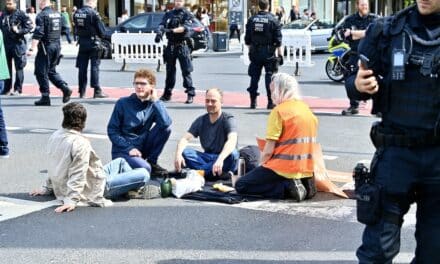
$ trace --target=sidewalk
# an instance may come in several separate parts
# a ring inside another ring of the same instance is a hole
[[[238,55],[242,54],[242,47],[240,43],[239,43],[237,39],[231,39],[233,40],[229,40],[229,43],[227,51],[223,52],[219,51],[219,52],[214,51],[211,49],[207,50],[209,51],[199,50],[195,51],[192,53],[193,57],[206,57],[221,56],[234,55]],[[61,42],[62,49],[61,53],[66,57],[76,57],[78,53],[78,46],[74,44],[68,44],[63,38]]]

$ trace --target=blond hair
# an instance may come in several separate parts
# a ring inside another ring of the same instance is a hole
[[[274,99],[275,104],[280,104],[285,101],[294,99],[299,101],[301,98],[297,80],[292,76],[288,74],[284,73],[277,73],[272,76],[273,88],[272,95],[273,101]]]

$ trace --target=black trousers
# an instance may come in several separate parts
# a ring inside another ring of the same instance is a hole
[[[51,42],[46,44],[40,43],[37,54],[35,60],[35,69],[34,73],[40,88],[40,93],[44,96],[49,96],[50,93],[49,88],[49,80],[58,88],[62,90],[67,88],[67,84],[56,71],[56,66],[59,64],[61,47],[59,42]]]
[[[180,67],[182,72],[183,82],[183,86],[185,89],[185,91],[188,95],[195,96],[195,89],[192,82],[191,72],[193,71],[193,66],[191,60],[189,47],[185,44],[168,44],[164,52],[164,59],[166,63],[166,72],[165,89],[164,94],[168,95],[172,95],[172,89],[174,88],[176,80],[176,61],[179,60]]]
[[[3,94],[6,94],[10,92],[12,88],[13,73],[12,68],[12,62],[14,62],[15,68],[15,76],[14,91],[21,93],[22,91],[22,87],[24,79],[24,74],[23,70],[26,65],[27,61],[26,56],[26,44],[18,44],[7,46],[5,48],[7,64],[11,77],[11,78],[5,80]]]

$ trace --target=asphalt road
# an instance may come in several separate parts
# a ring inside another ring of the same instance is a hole
[[[261,264],[284,263],[356,263],[355,250],[360,244],[362,226],[356,222],[354,201],[341,199],[329,194],[320,193],[313,200],[297,204],[289,201],[265,201],[244,203],[235,206],[170,199],[117,201],[113,207],[103,209],[91,208],[79,208],[73,212],[59,215],[53,212],[53,204],[45,198],[30,199],[26,193],[42,184],[47,166],[45,147],[49,135],[60,127],[62,116],[60,98],[54,98],[52,107],[33,107],[37,90],[31,59],[25,74],[26,91],[28,95],[17,97],[7,96],[1,98],[6,118],[11,149],[11,157],[7,160],[0,160],[0,215],[0,263],[192,263],[196,264],[217,263],[254,263]],[[358,160],[370,160],[374,150],[368,138],[369,126],[377,119],[368,115],[343,117],[338,114],[346,105],[344,87],[329,81],[324,72],[325,54],[313,55],[314,68],[303,68],[298,78],[304,96],[309,100],[320,99],[332,106],[323,112],[319,107],[314,108],[320,123],[318,139],[322,146],[327,168],[349,173]],[[246,67],[236,55],[221,57],[201,57],[194,60],[194,81],[200,103],[205,89],[213,86],[223,88],[231,98],[225,98],[224,110],[233,113],[239,121],[239,146],[255,144],[255,135],[264,135],[268,112],[263,101],[259,110],[247,109],[248,99],[245,91],[249,83]],[[100,100],[86,99],[72,99],[83,102],[89,113],[85,132],[90,136],[92,144],[105,163],[110,160],[110,143],[106,136],[106,126],[116,98]],[[178,101],[166,104],[173,119],[173,132],[159,160],[160,164],[171,170],[176,142],[188,128],[193,119],[204,112],[203,104],[184,105]],[[111,87],[129,95],[134,70],[143,65],[130,65],[128,72],[118,72],[120,66],[110,61],[103,61],[101,67],[101,82],[103,87]],[[409,263],[414,249],[414,210],[411,211],[402,231],[401,253],[397,259],[397,263]],[[57,69],[75,90],[77,73],[73,58],[66,58]],[[180,71],[178,70],[176,95],[182,95]],[[165,73],[157,73],[158,89],[163,86]],[[18,217],[2,221],[2,217],[15,212]],[[283,66],[281,71],[293,73],[293,68]],[[265,94],[261,81],[260,91]]]

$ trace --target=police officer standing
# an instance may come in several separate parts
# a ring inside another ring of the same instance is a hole
[[[365,36],[365,32],[369,24],[371,24],[377,17],[377,15],[369,13],[369,0],[356,0],[357,8],[357,12],[347,17],[343,25],[342,26],[345,30],[344,34],[346,39],[347,39],[351,49],[351,51],[348,64],[351,71],[357,71],[357,62],[359,58],[357,52],[359,43],[361,39]],[[350,103],[350,107],[342,111],[341,115],[354,115],[359,113],[358,107],[360,102],[349,97]]]
[[[8,68],[11,75],[10,79],[5,80],[5,85],[2,94],[7,94],[11,92],[12,86],[12,61],[14,61],[15,69],[15,76],[14,91],[10,94],[21,94],[24,77],[23,69],[26,65],[27,62],[26,57],[26,44],[25,35],[31,31],[33,26],[29,17],[22,11],[17,8],[16,0],[6,0],[6,8],[0,17],[0,29],[2,30],[4,37],[4,42],[6,54]]]
[[[56,67],[59,63],[61,56],[60,52],[61,50],[60,40],[63,24],[63,20],[60,13],[55,11],[51,7],[51,0],[39,0],[39,6],[41,11],[36,18],[36,27],[32,39],[32,44],[27,53],[28,56],[32,55],[35,49],[38,47],[38,51],[35,60],[35,70],[34,72],[40,88],[40,92],[42,96],[39,100],[33,103],[37,106],[50,106],[51,102],[49,96],[50,92],[49,87],[49,80],[58,88],[63,91],[63,96],[62,100],[64,104],[69,101],[72,92],[69,88],[67,84],[56,71]]]
[[[440,0],[417,0],[417,4],[403,10],[388,18],[376,20],[367,30],[366,36],[359,45],[359,52],[367,58],[365,65],[361,65],[358,72],[347,78],[349,95],[358,100],[373,99],[373,113],[382,112],[382,121],[373,127],[370,135],[376,148],[376,152],[371,165],[371,181],[375,190],[380,194],[375,196],[368,192],[367,197],[379,197],[379,202],[375,204],[376,214],[371,210],[366,211],[358,204],[358,218],[367,219],[361,245],[356,252],[360,263],[391,263],[393,258],[398,254],[400,246],[400,232],[404,217],[412,203],[417,202],[417,219],[415,235],[417,243],[414,260],[410,263],[440,263],[440,85]],[[362,205],[369,205],[368,198]],[[366,196],[361,192],[359,197]]]
[[[102,47],[101,40],[105,32],[105,28],[98,12],[94,10],[97,5],[97,0],[86,0],[84,6],[75,12],[74,17],[75,33],[78,37],[79,49],[76,64],[79,70],[78,77],[79,93],[79,97],[82,98],[85,96],[87,83],[87,71],[89,60],[91,64],[90,79],[90,85],[94,90],[94,98],[103,98],[108,97],[102,91],[99,82],[99,71],[100,59],[103,51]]]
[[[164,58],[166,65],[166,76],[164,93],[159,99],[163,101],[171,101],[172,89],[174,88],[176,80],[176,61],[178,58],[181,69],[183,80],[183,85],[187,94],[186,104],[191,104],[195,95],[195,89],[192,82],[191,73],[193,70],[193,66],[191,60],[191,50],[187,43],[191,43],[189,35],[190,35],[191,25],[194,18],[193,14],[188,11],[184,8],[184,0],[174,0],[175,5],[173,10],[167,12],[164,16],[159,26],[158,32],[154,41],[158,44],[161,40],[164,32],[168,40],[168,43],[164,52]]]
[[[265,70],[265,83],[267,96],[268,100],[267,109],[271,109],[275,106],[271,97],[270,84],[272,75],[278,71],[278,60],[275,54],[276,49],[281,62],[283,51],[281,46],[282,42],[281,26],[277,18],[272,14],[268,12],[269,4],[269,0],[259,0],[258,3],[260,11],[255,15],[249,18],[246,25],[245,43],[249,48],[249,54],[250,64],[248,70],[248,75],[251,77],[250,86],[247,90],[250,95],[250,108],[255,109],[257,104],[258,86],[263,66]]]

